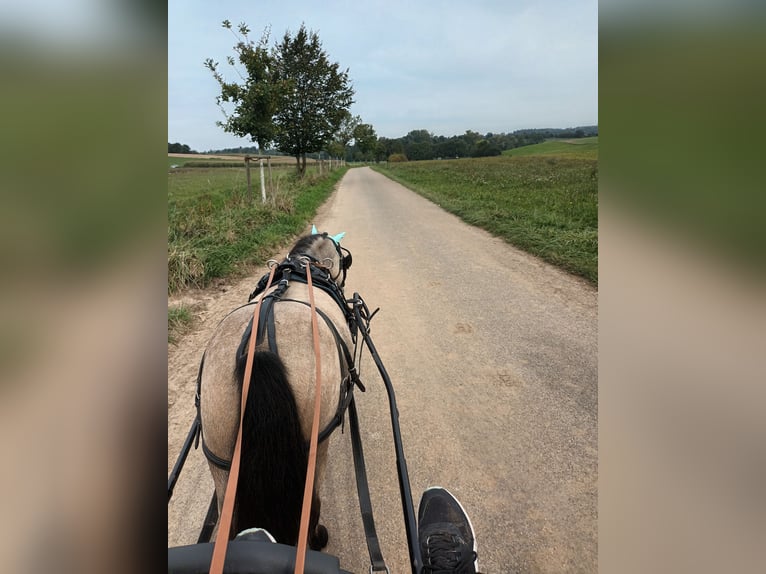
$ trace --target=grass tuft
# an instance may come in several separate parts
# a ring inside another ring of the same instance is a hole
[[[176,344],[181,337],[186,333],[190,331],[194,324],[195,318],[192,308],[182,304],[177,306],[168,307],[168,344]]]

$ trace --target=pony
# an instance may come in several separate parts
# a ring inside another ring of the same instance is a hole
[[[277,268],[271,287],[266,288],[267,275],[261,279],[249,303],[230,312],[218,325],[204,353],[198,381],[198,402],[203,447],[214,483],[220,516],[239,424],[242,386],[247,358],[249,337],[256,336],[256,346],[244,418],[240,469],[230,537],[248,528],[259,527],[268,530],[280,544],[297,545],[306,475],[316,384],[316,366],[306,273],[311,272],[319,331],[322,381],[321,390],[320,439],[327,436],[341,421],[353,388],[353,360],[347,349],[352,345],[348,310],[343,292],[347,272],[352,260],[350,252],[339,245],[343,234],[333,236],[317,232],[314,226],[312,234],[300,237]],[[327,528],[319,523],[321,501],[318,494],[324,477],[328,445],[326,441],[319,444],[309,527],[309,547],[320,551],[328,542]],[[262,299],[257,333],[251,333],[254,303]]]

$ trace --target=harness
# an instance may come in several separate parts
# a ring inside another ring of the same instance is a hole
[[[331,319],[319,308],[314,309],[329,328],[335,341],[342,373],[340,395],[336,413],[328,424],[318,435],[318,442],[325,441],[337,427],[343,425],[346,410],[349,414],[353,458],[361,515],[371,564],[370,572],[389,572],[382,555],[375,527],[357,413],[353,395],[354,386],[358,386],[362,392],[366,390],[360,379],[355,362],[360,333],[384,379],[389,396],[400,483],[406,520],[405,526],[411,547],[415,530],[414,513],[398,427],[398,414],[393,404],[393,391],[388,377],[369,336],[369,324],[377,310],[371,313],[357,292],[351,300],[346,300],[343,291],[347,266],[343,264],[346,256],[351,261],[350,253],[335,243],[340,259],[343,278],[339,285],[332,276],[329,269],[309,254],[292,254],[280,263],[269,261],[272,270],[261,278],[245,304],[229,313],[254,304],[253,300],[269,288],[269,276],[282,275],[275,289],[261,298],[256,334],[256,349],[266,348],[278,355],[273,307],[279,301],[296,303],[311,306],[307,302],[284,297],[292,281],[308,284],[307,272],[311,274],[311,285],[329,295],[342,311],[354,343],[353,355]],[[198,374],[195,401],[197,415],[187,441],[196,435],[195,449],[202,442],[203,453],[212,464],[227,471],[231,468],[231,461],[223,459],[211,451],[205,443],[201,425],[200,404],[201,380],[205,357],[203,353]],[[236,353],[237,360],[247,355],[253,328],[253,320],[251,316]],[[213,495],[200,539],[212,533],[217,512]],[[409,548],[413,564],[419,565],[421,560],[418,549]],[[172,492],[173,479],[169,484],[169,497]]]
[[[309,255],[302,254],[297,257],[289,257],[277,265],[275,276],[281,275],[277,288],[262,298],[256,336],[256,349],[261,350],[267,349],[278,355],[278,347],[276,339],[276,326],[274,318],[274,307],[277,302],[289,302],[309,306],[308,302],[284,297],[289,287],[291,281],[307,284],[306,270],[310,269],[313,286],[328,294],[343,312],[354,342],[356,341],[356,321],[352,310],[347,306],[342,289],[331,277],[329,270],[313,265],[302,264],[301,259],[305,257],[317,264],[317,259]],[[340,366],[344,375],[340,383],[340,395],[335,414],[331,420],[319,433],[319,442],[326,440],[338,426],[343,424],[345,414],[353,398],[353,387],[358,386],[362,392],[366,390],[359,377],[352,354],[337,328],[325,312],[318,308],[317,312],[331,331],[336,344]],[[212,464],[228,472],[231,466],[231,461],[218,456],[206,445],[200,424],[196,440],[195,447],[201,442],[204,455]],[[251,316],[235,355],[237,360],[246,357],[249,341],[252,334],[253,320]],[[267,288],[269,272],[259,280],[255,289],[248,298],[248,303],[233,310],[229,315],[237,310],[256,304],[252,301]],[[201,380],[205,357],[204,352],[197,377],[197,389],[195,397],[198,418],[200,418]]]

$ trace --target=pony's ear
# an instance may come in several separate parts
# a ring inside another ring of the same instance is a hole
[[[342,232],[334,236],[332,236],[333,241],[337,244],[339,244],[341,240],[345,235],[346,232]]]
[[[312,225],[312,232],[311,230],[312,235],[315,235],[319,233],[317,229],[313,223]]]

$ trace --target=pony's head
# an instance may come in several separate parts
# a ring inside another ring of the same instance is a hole
[[[298,258],[302,256],[307,256],[316,264],[325,268],[338,286],[344,288],[347,271],[352,262],[351,252],[340,246],[340,241],[345,234],[345,232],[332,236],[325,232],[320,234],[313,225],[311,234],[300,238],[293,247],[287,257],[292,258]]]

